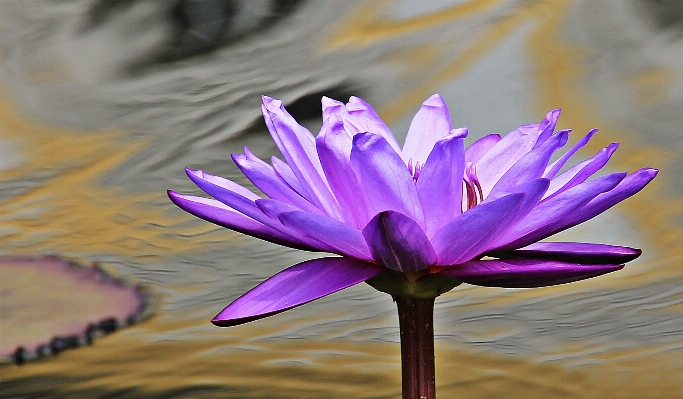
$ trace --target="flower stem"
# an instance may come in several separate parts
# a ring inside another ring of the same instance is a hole
[[[434,347],[433,322],[433,312],[435,298],[418,298],[394,297],[398,310],[400,330],[402,374],[402,383],[403,399],[436,399],[435,380]]]

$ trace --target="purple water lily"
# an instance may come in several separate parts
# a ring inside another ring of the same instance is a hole
[[[227,228],[288,247],[342,255],[303,262],[278,273],[234,301],[212,320],[217,326],[231,326],[276,314],[368,280],[372,286],[396,296],[434,297],[462,282],[484,286],[507,287],[537,287],[571,282],[618,270],[640,255],[640,250],[612,245],[564,242],[538,242],[556,233],[586,221],[639,191],[654,178],[658,171],[647,167],[632,173],[613,173],[591,179],[608,161],[618,146],[612,143],[592,157],[564,170],[569,158],[585,145],[597,131],[591,131],[552,163],[553,154],[567,143],[570,130],[554,131],[560,110],[551,110],[540,123],[521,126],[504,136],[489,134],[465,148],[466,127],[453,129],[447,107],[441,96],[435,95],[426,100],[412,121],[403,149],[370,105],[353,96],[347,104],[323,97],[323,125],[317,138],[296,122],[279,101],[264,96],[262,109],[266,124],[285,161],[273,157],[270,164],[254,156],[246,147],[244,154],[232,154],[235,163],[265,198],[231,181],[196,170],[186,170],[191,180],[214,199],[168,192],[175,205],[201,218]],[[422,284],[428,292],[410,291],[410,284],[428,280],[437,282]]]

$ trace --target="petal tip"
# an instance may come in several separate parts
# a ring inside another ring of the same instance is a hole
[[[422,103],[427,106],[444,107],[446,106],[446,102],[440,94],[436,93],[431,96]]]
[[[276,111],[282,108],[282,101],[268,96],[262,95],[262,103],[265,108],[270,112]]]
[[[464,138],[468,137],[469,132],[467,127],[464,127],[460,128],[455,128],[451,130],[450,129],[449,135],[453,138]]]

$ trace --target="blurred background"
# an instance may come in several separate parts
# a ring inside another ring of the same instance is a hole
[[[372,103],[402,142],[412,116],[425,98],[438,91],[448,101],[454,126],[468,126],[471,142],[490,132],[506,133],[519,125],[539,122],[550,108],[563,108],[558,128],[574,128],[573,142],[595,126],[601,130],[575,161],[587,158],[611,142],[622,142],[606,172],[655,167],[663,172],[644,191],[596,219],[561,234],[557,239],[619,244],[642,248],[644,255],[620,272],[569,285],[530,290],[510,290],[461,286],[438,298],[435,317],[437,385],[440,398],[683,398],[683,183],[683,4],[678,0],[433,0],[427,1],[257,0],[1,0],[0,5],[0,254],[7,256],[59,256],[84,264],[97,261],[111,275],[144,288],[150,295],[148,318],[84,347],[20,366],[0,364],[0,398],[51,398],[400,398],[398,321],[391,298],[362,284],[275,317],[229,329],[214,328],[208,321],[237,296],[279,270],[315,256],[236,234],[195,218],[172,206],[164,190],[200,194],[182,170],[185,166],[245,182],[229,157],[247,146],[262,159],[277,153],[259,113],[260,94],[282,99],[292,114],[315,134],[321,123],[320,96],[325,95],[344,101],[354,94]],[[43,296],[68,303],[93,302],[90,291],[43,289],[47,274],[26,281],[5,269],[0,292],[0,336],[6,356],[37,320],[24,317]],[[58,329],[66,316],[44,307],[39,321]]]

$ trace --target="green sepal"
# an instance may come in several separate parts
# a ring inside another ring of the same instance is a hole
[[[434,298],[444,293],[449,291],[463,282],[454,278],[437,274],[427,274],[418,276],[389,270],[381,274],[366,281],[366,283],[379,291],[387,293],[395,297],[421,299]]]

